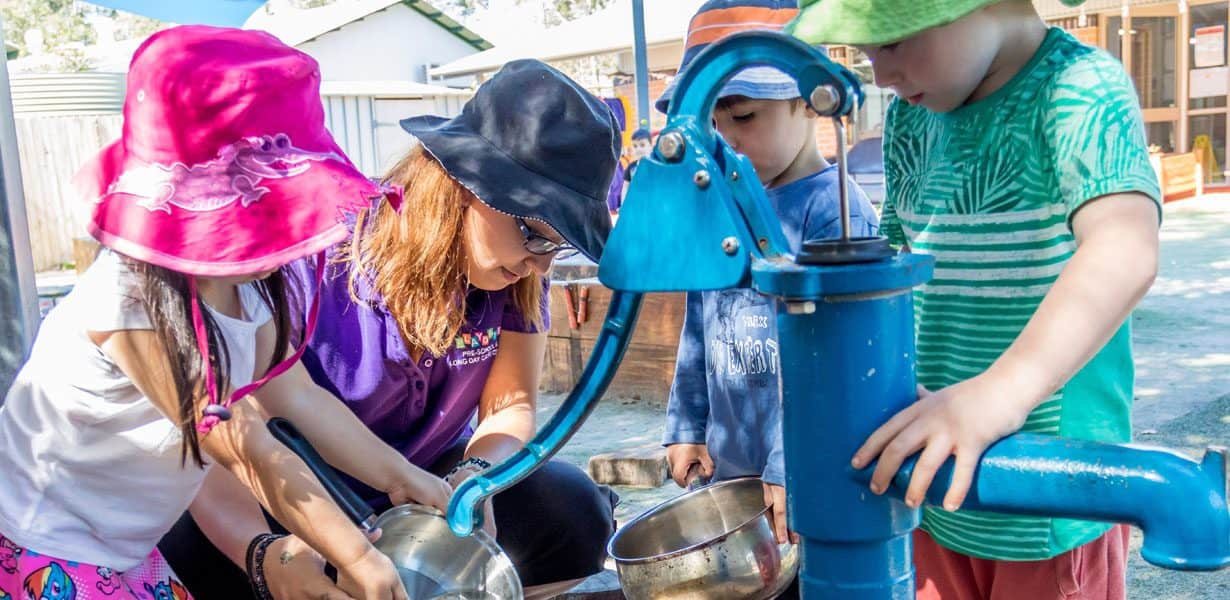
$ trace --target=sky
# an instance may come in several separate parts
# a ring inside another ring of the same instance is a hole
[[[523,35],[527,28],[541,28],[543,9],[543,0],[523,0],[519,7],[516,0],[489,0],[487,9],[481,9],[468,18],[462,19],[463,24],[480,35],[497,45],[511,42]]]

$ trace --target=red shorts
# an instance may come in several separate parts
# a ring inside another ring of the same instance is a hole
[[[1091,542],[1047,560],[1022,562],[989,560],[969,557],[940,546],[922,530],[915,530],[913,537],[917,600],[1124,600],[1126,596],[1126,568],[1130,529],[1125,525],[1116,525],[1105,534]]]

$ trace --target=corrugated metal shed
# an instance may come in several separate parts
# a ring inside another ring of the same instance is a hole
[[[401,129],[399,121],[406,117],[427,114],[449,117],[459,114],[463,104],[473,94],[468,91],[411,82],[368,81],[364,82],[325,82],[322,86],[322,97],[325,109],[326,125],[339,145],[360,171],[371,177],[379,177],[395,164],[414,143],[413,138]]]

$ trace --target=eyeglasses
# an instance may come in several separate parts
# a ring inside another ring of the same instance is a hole
[[[540,256],[554,254],[556,258],[567,258],[576,255],[579,251],[573,246],[566,242],[557,242],[534,231],[530,228],[524,218],[516,217],[515,219],[524,237],[523,245],[529,253]]]

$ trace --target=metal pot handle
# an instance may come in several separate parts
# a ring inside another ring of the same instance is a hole
[[[271,434],[300,458],[317,478],[332,498],[349,518],[366,531],[370,532],[375,529],[376,514],[372,507],[350,488],[337,473],[319,454],[311,444],[290,421],[280,417],[274,417],[268,421],[267,426]]]

